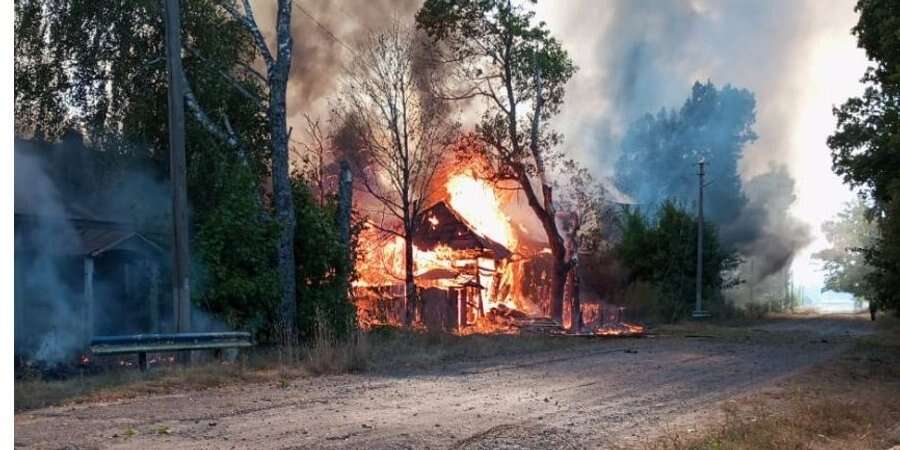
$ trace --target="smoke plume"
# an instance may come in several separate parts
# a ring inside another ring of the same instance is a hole
[[[123,157],[87,148],[76,133],[67,133],[61,142],[53,144],[20,140],[15,141],[15,354],[28,360],[50,365],[65,362],[85,349],[91,335],[117,335],[169,331],[172,311],[167,267],[169,259],[167,247],[171,203],[167,180],[158,175],[154,166],[145,160]],[[108,244],[134,230],[150,241],[145,251],[137,247],[130,257],[114,251],[93,256],[93,313],[89,321],[84,286],[86,252]],[[198,331],[227,329],[221,322],[195,309],[192,313],[193,330]],[[158,306],[156,324],[150,307],[154,304]],[[89,322],[94,326],[90,332],[86,326]],[[195,258],[195,264],[202,267],[202,262]]]
[[[601,176],[611,176],[627,127],[643,114],[681,105],[694,82],[710,80],[720,86],[728,84],[753,91],[757,104],[756,141],[746,147],[739,165],[743,191],[749,202],[732,228],[722,230],[725,238],[741,242],[744,255],[764,262],[761,274],[774,272],[789,263],[796,252],[810,242],[810,229],[787,212],[795,200],[796,177],[804,173],[796,155],[809,150],[793,142],[792,129],[800,124],[796,112],[803,96],[798,95],[810,76],[805,69],[822,35],[848,35],[847,16],[853,9],[853,1],[847,0],[822,8],[820,3],[810,0],[783,2],[773,0],[756,2],[689,0],[660,2],[649,0],[613,0],[599,4],[588,1],[538,4],[538,14],[569,50],[580,70],[568,87],[565,107],[555,124],[567,136],[568,149]],[[714,211],[719,205],[706,203],[706,211]]]
[[[744,192],[750,201],[741,218],[748,223],[722,232],[740,238],[743,250],[768,261],[767,266],[782,267],[809,239],[807,229],[785,210],[765,211],[761,209],[795,197],[795,177],[803,171],[796,164],[798,151],[791,133],[799,120],[794,114],[800,100],[795,93],[803,87],[808,74],[802,71],[822,34],[846,33],[846,14],[852,10],[852,0],[843,0],[824,9],[814,0],[752,2],[696,0],[611,0],[599,3],[588,0],[537,3],[537,13],[572,56],[580,70],[568,85],[566,103],[553,125],[566,135],[566,151],[592,170],[597,180],[614,177],[614,164],[621,151],[621,141],[628,126],[642,115],[681,105],[694,82],[710,80],[718,86],[729,84],[752,91],[757,101],[756,141],[746,146],[738,166]],[[421,0],[355,2],[318,0],[295,4],[293,26],[295,51],[289,91],[289,115],[294,127],[300,129],[302,113],[325,119],[329,97],[335,91],[337,75],[352,55],[350,47],[394,20],[411,22]],[[274,2],[256,1],[257,20],[273,42]],[[781,180],[776,185],[791,192],[776,192],[758,187],[765,180]],[[774,230],[790,230],[793,234],[772,234]],[[713,215],[717,205],[707,204],[707,210]],[[773,163],[784,168],[770,171]]]
[[[17,209],[24,204],[31,206],[40,218],[29,225],[27,233],[19,229],[22,225],[16,224],[15,244],[16,251],[27,251],[33,254],[32,259],[15,258],[16,282],[15,287],[17,299],[21,294],[39,292],[41,295],[27,295],[30,306],[43,314],[16,314],[15,327],[15,349],[30,347],[36,359],[51,362],[58,362],[81,345],[77,327],[58,325],[79,323],[76,306],[81,294],[72,290],[58,264],[58,255],[52,249],[66,248],[77,240],[77,234],[68,221],[63,219],[66,215],[59,192],[47,175],[42,163],[34,157],[15,151],[15,201]],[[45,332],[36,337],[30,333],[36,329]]]
[[[314,0],[294,3],[292,13],[293,59],[288,90],[288,105],[289,121],[297,129],[302,129],[303,113],[324,120],[329,111],[329,98],[336,91],[338,77],[346,64],[353,56],[354,48],[368,36],[384,29],[394,20],[413,26],[414,15],[422,0],[372,0],[363,2],[348,0]],[[276,2],[268,0],[254,0],[253,5],[256,18],[268,41],[275,42],[274,30]]]

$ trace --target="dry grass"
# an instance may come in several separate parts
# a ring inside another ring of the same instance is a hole
[[[578,338],[536,335],[485,335],[477,334],[461,336],[443,333],[429,332],[415,332],[394,328],[382,328],[369,332],[369,340],[371,344],[372,370],[395,370],[399,369],[416,370],[438,369],[452,363],[478,361],[504,355],[520,355],[555,350],[565,350],[586,346],[596,345],[596,341],[589,338]]]
[[[728,404],[723,408],[726,416],[724,423],[704,429],[700,434],[669,431],[662,439],[647,444],[646,448],[657,450],[727,449],[884,449],[900,443],[900,322],[886,319],[879,334],[859,339],[853,348],[840,358],[809,371],[791,382],[786,388]]]
[[[244,362],[224,363],[213,360],[193,364],[189,367],[156,367],[143,374],[135,368],[114,368],[98,373],[74,377],[63,380],[46,380],[36,376],[14,380],[14,405],[17,412],[66,403],[78,403],[98,401],[109,401],[146,395],[163,394],[188,390],[199,390],[246,382],[268,382],[284,376],[284,370],[278,364],[273,349],[261,349],[250,353]]]
[[[312,375],[320,375],[361,372],[369,367],[371,360],[371,354],[367,334],[353,331],[347,339],[337,339],[332,331],[322,321],[318,321],[314,341],[305,349],[304,356],[300,362],[301,366]]]

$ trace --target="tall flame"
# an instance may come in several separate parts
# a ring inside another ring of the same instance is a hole
[[[449,204],[457,212],[473,227],[475,231],[501,244],[507,248],[515,247],[515,238],[509,217],[500,209],[501,204],[492,185],[485,180],[476,178],[469,173],[459,173],[450,177],[445,185],[449,195]]]

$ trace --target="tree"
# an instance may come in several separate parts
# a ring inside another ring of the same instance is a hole
[[[650,220],[640,209],[624,208],[620,222],[622,236],[614,251],[628,271],[628,284],[640,281],[649,283],[657,289],[659,295],[652,306],[657,314],[667,321],[674,321],[684,316],[691,308],[695,292],[697,219],[672,200],[665,200]],[[735,285],[738,281],[732,275],[739,261],[735,254],[723,248],[720,243],[715,225],[704,221],[703,264],[703,284],[707,299],[721,300],[720,290]]]
[[[215,198],[203,208],[195,208],[194,246],[198,257],[195,300],[204,310],[214,314],[232,327],[253,332],[259,342],[276,342],[279,337],[272,332],[272,325],[277,323],[278,303],[278,280],[274,250],[279,234],[279,226],[261,210],[256,191],[259,180],[247,167],[237,162],[207,166],[213,173],[205,174],[205,178],[216,184],[203,187],[207,191],[214,190]]]
[[[846,292],[852,294],[860,301],[872,298],[871,288],[866,280],[873,269],[866,263],[863,249],[870,247],[877,240],[877,230],[874,222],[867,217],[868,207],[860,198],[851,203],[847,203],[842,211],[833,219],[822,224],[822,230],[831,247],[820,251],[812,256],[824,262],[825,276],[825,285],[823,289],[838,292]]]
[[[320,204],[304,179],[294,176],[293,184],[298,230],[295,240],[296,253],[305,255],[296,265],[296,275],[298,282],[298,307],[299,337],[307,341],[315,337],[316,326],[324,325],[337,338],[346,338],[356,326],[356,306],[349,300],[347,286],[354,277],[352,253],[355,253],[358,226],[354,226],[351,232],[350,247],[351,257],[348,258],[336,225],[337,201],[334,195],[326,195],[324,205]]]
[[[566,160],[561,167],[565,182],[555,184],[554,190],[558,193],[557,200],[559,211],[557,215],[561,233],[564,237],[566,249],[566,259],[569,265],[568,282],[568,295],[571,314],[571,329],[577,333],[581,329],[581,304],[580,300],[581,282],[578,265],[582,254],[589,257],[598,252],[603,238],[603,224],[611,222],[611,204],[607,200],[606,190],[601,184],[596,182],[590,172],[573,160]]]
[[[566,83],[577,70],[569,56],[543,23],[534,23],[534,13],[508,0],[427,0],[416,15],[418,26],[440,42],[448,55],[447,61],[454,63],[455,75],[464,88],[459,92],[448,92],[444,94],[448,99],[483,99],[484,109],[474,135],[476,145],[466,146],[485,162],[487,171],[496,181],[513,180],[524,193],[530,207],[539,219],[546,234],[552,256],[550,314],[556,320],[562,320],[564,288],[571,261],[567,261],[565,241],[557,225],[552,185],[550,178],[551,172],[561,155],[557,147],[563,137],[546,124],[559,110],[563,102]]]
[[[294,153],[301,161],[302,178],[308,182],[319,205],[324,205],[327,194],[334,190],[334,185],[329,186],[328,179],[335,171],[333,157],[333,146],[331,136],[327,135],[319,120],[304,114],[305,126],[305,136],[302,145],[304,152],[295,151]]]
[[[420,40],[413,29],[395,23],[388,29],[372,36],[347,68],[341,80],[341,89],[337,102],[337,110],[346,132],[354,143],[349,149],[351,161],[366,192],[379,202],[385,215],[400,222],[400,231],[387,224],[372,224],[383,231],[404,239],[406,326],[415,319],[416,293],[414,274],[413,243],[423,213],[433,203],[434,187],[433,182],[445,150],[456,135],[457,125],[451,121],[448,106],[431,93],[425,77],[431,69],[425,53],[419,50]]]
[[[94,2],[83,0],[22,1],[17,3],[15,73],[16,132],[21,136],[34,136],[52,141],[58,139],[64,127],[73,127],[84,133],[88,142],[109,162],[94,176],[104,182],[97,190],[120,188],[120,180],[135,178],[134,163],[150,159],[159,175],[167,173],[168,157],[166,114],[167,80],[161,3],[156,0]],[[253,43],[240,24],[221,12],[211,0],[183,2],[184,70],[190,74],[189,103],[205,106],[204,119],[241,124],[231,137],[242,144],[243,154],[210,132],[200,120],[187,121],[188,180],[192,217],[192,250],[201,257],[198,289],[194,290],[193,301],[221,315],[232,326],[260,330],[257,311],[265,308],[271,298],[271,264],[274,247],[270,224],[260,199],[260,184],[268,169],[266,118],[256,102],[262,88],[257,77],[243,69],[255,57]],[[158,222],[160,229],[170,228]]]
[[[233,0],[221,0],[220,4],[234,20],[241,24],[251,36],[266,70],[264,75],[251,69],[247,69],[262,79],[267,88],[267,105],[266,114],[269,124],[269,137],[271,144],[271,168],[275,214],[280,227],[280,235],[278,247],[278,268],[281,291],[279,316],[283,342],[289,344],[293,342],[296,333],[297,321],[294,240],[296,224],[290,170],[289,134],[287,129],[286,92],[292,59],[293,41],[291,33],[291,16],[292,0],[277,0],[275,52],[271,51],[257,23],[249,0],[242,0],[242,11],[238,9]],[[227,136],[233,135],[230,124],[225,121]]]
[[[704,192],[706,203],[712,207],[708,208],[707,218],[717,224],[724,225],[736,219],[747,202],[742,190],[738,162],[742,157],[744,147],[757,138],[752,129],[755,120],[755,100],[752,92],[727,85],[720,89],[710,82],[703,83],[695,82],[690,96],[678,111],[662,109],[655,115],[646,114],[630,126],[621,144],[622,153],[616,163],[616,183],[619,189],[646,207],[657,207],[670,197],[686,204],[696,199],[696,164],[701,158],[706,161],[708,178],[715,181]]]
[[[877,239],[862,252],[873,271],[867,277],[873,300],[883,307],[900,307],[900,213],[900,139],[900,43],[900,36],[895,32],[900,26],[900,7],[895,0],[859,0],[855,9],[859,14],[859,20],[852,32],[874,65],[869,67],[861,80],[867,86],[862,96],[851,98],[833,112],[837,120],[837,130],[826,141],[831,149],[833,171],[843,177],[844,182],[861,191],[862,195],[872,200],[872,207],[869,214],[875,222],[879,231]]]

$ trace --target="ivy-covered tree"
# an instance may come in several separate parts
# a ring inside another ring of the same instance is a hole
[[[314,338],[317,325],[324,325],[337,338],[346,338],[356,325],[356,307],[349,297],[348,285],[356,277],[353,266],[359,223],[351,227],[350,246],[351,258],[347,258],[336,223],[337,199],[334,195],[326,196],[323,206],[319,204],[316,195],[303,179],[295,176],[293,185],[296,213],[297,232],[295,236],[295,251],[304,257],[297,260],[296,270],[297,288],[298,328],[301,339],[308,340]]]

